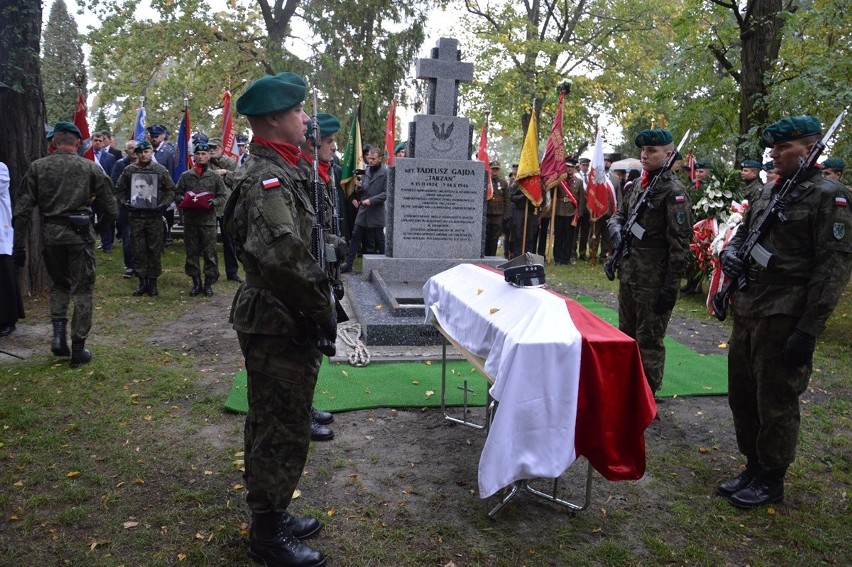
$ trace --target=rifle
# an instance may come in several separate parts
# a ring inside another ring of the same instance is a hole
[[[738,278],[727,283],[712,299],[711,304],[715,315],[719,321],[724,321],[727,315],[727,308],[731,297],[735,291],[748,289],[747,273],[753,261],[765,268],[768,267],[773,257],[772,253],[758,243],[769,230],[776,218],[783,223],[786,219],[784,212],[786,206],[800,197],[803,190],[794,190],[808,170],[815,166],[819,157],[834,133],[839,127],[848,110],[844,109],[821,139],[815,143],[806,158],[799,158],[799,168],[794,175],[786,180],[779,191],[773,196],[767,208],[762,212],[753,225],[745,239],[735,254],[744,264],[743,272]]]
[[[329,266],[327,261],[328,255],[325,230],[325,202],[322,185],[320,181],[318,158],[320,143],[320,135],[317,111],[318,104],[316,91],[314,88],[313,97],[313,108],[310,129],[313,149],[312,164],[312,179],[313,201],[315,212],[312,229],[312,252],[320,267],[329,277],[333,281],[329,272]],[[338,323],[349,320],[335,293],[334,284],[330,283],[328,292],[330,299],[334,303]],[[317,340],[317,347],[320,352],[330,357],[336,355],[336,348],[335,341],[320,336]]]
[[[643,192],[640,198],[631,210],[627,220],[621,229],[621,243],[612,253],[610,257],[604,265],[604,269],[606,276],[610,281],[614,280],[620,260],[629,256],[630,252],[628,245],[628,239],[631,234],[641,241],[645,231],[637,222],[644,209],[651,206],[650,199],[654,196],[656,186],[662,174],[670,170],[674,163],[680,156],[680,151],[691,134],[691,128],[683,137],[675,150],[669,155],[664,163],[660,172]]]

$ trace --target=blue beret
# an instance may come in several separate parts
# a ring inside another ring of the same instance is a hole
[[[761,136],[760,141],[763,146],[770,149],[774,145],[814,135],[821,135],[822,131],[819,121],[815,117],[804,115],[806,116],[800,116],[785,118],[765,128]]]
[[[774,169],[774,161],[769,161],[764,163],[762,167],[763,171],[770,171]]]
[[[318,113],[317,117],[319,125],[321,139],[336,133],[340,130],[340,123],[337,117],[331,114],[325,113]]]
[[[162,125],[153,125],[147,128],[150,135],[155,136],[165,134],[167,133],[167,129]]]
[[[842,159],[835,157],[829,157],[822,163],[822,167],[825,168],[844,170],[845,168],[845,163]]]
[[[68,132],[73,134],[82,140],[82,135],[79,129],[73,123],[64,121],[60,121],[55,124],[53,129],[53,133],[60,132]]]
[[[634,142],[637,147],[650,146],[664,146],[672,143],[673,139],[672,133],[664,129],[647,129],[642,131],[635,137]]]
[[[210,148],[211,147],[207,144],[202,142],[201,143],[197,143],[194,147],[193,153],[201,151],[208,152],[209,152]]]
[[[139,153],[147,149],[152,149],[152,145],[147,141],[141,141],[139,142],[138,142],[135,148],[134,152]]]
[[[762,165],[760,161],[747,159],[740,163],[741,168],[748,168],[761,169]]]
[[[295,107],[305,100],[306,84],[300,77],[294,74],[284,72],[276,75],[267,75],[253,82],[238,99],[236,105],[237,110],[240,114],[248,116],[262,116],[286,111]]]

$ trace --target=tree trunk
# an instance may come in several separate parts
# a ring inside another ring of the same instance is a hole
[[[44,123],[45,113],[39,63],[40,35],[42,17],[41,0],[0,0],[0,80],[5,84],[0,87],[0,159],[9,169],[11,180],[10,192],[15,203],[19,185],[30,163],[46,154]],[[27,245],[28,262],[21,274],[21,290],[26,295],[42,294],[48,287],[48,279],[41,252],[42,244],[40,217],[35,213]]]

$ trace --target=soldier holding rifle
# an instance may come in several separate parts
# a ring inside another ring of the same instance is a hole
[[[739,508],[750,508],[783,500],[785,472],[795,457],[800,421],[799,396],[805,391],[812,369],[812,360],[816,339],[824,330],[828,319],[849,281],[852,264],[852,193],[839,182],[823,177],[815,166],[817,157],[844,114],[840,116],[823,139],[819,121],[811,116],[789,117],[766,127],[760,141],[770,152],[778,180],[766,184],[754,200],[738,230],[721,255],[723,269],[732,282],[734,319],[728,363],[729,397],[739,451],[747,457],[746,468],[740,474],[717,485],[717,493]],[[713,299],[714,312],[723,320],[729,294],[727,288]]]
[[[299,168],[300,147],[305,141],[309,119],[304,110],[306,83],[292,72],[263,76],[251,84],[235,105],[238,112],[247,116],[254,135],[250,147],[252,158],[233,175],[233,191],[225,208],[225,223],[245,272],[245,280],[235,295],[230,317],[244,355],[247,374],[248,413],[245,426],[245,480],[248,506],[252,515],[249,537],[249,554],[255,561],[278,566],[319,567],[327,563],[324,555],[302,542],[318,532],[322,525],[314,518],[298,518],[287,511],[304,468],[310,443],[312,399],[322,356],[319,345],[336,339],[336,318],[328,278],[310,249],[315,208],[309,197],[308,179]]]

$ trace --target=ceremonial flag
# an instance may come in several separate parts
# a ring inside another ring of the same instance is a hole
[[[82,156],[92,161],[95,161],[95,157],[90,134],[86,115],[87,109],[83,98],[82,93],[78,93],[78,97],[73,121],[74,125],[80,130],[82,141],[81,140],[80,151]]]
[[[387,122],[385,132],[385,139],[387,162],[388,167],[392,167],[394,164],[395,152],[394,154],[395,138],[395,111],[397,103],[395,98],[391,103],[388,112]]]
[[[146,112],[144,106],[142,106],[136,109],[136,116],[134,126],[133,140],[140,142],[145,140],[145,136],[146,128],[145,124],[146,120]]]
[[[491,200],[493,197],[493,186],[490,174],[490,160],[487,151],[487,133],[489,121],[488,116],[487,114],[481,131],[477,155],[477,159],[483,162],[486,174],[486,192],[487,200]]]
[[[520,186],[522,191],[530,200],[535,206],[539,206],[542,201],[541,174],[538,157],[537,124],[535,113],[532,111],[527,132],[522,149],[516,176],[516,182]]]
[[[233,116],[231,110],[231,94],[227,89],[223,97],[223,118],[222,129],[223,155],[224,155],[238,162],[240,157],[239,150],[236,139],[236,132],[233,125]]]
[[[541,174],[546,191],[557,185],[563,180],[567,179],[567,169],[565,161],[565,155],[563,129],[563,106],[565,93],[560,90],[557,110],[551,131],[546,144],[546,148],[544,154],[541,164]]]
[[[341,184],[347,197],[351,196],[355,189],[356,176],[365,170],[363,159],[363,147],[361,137],[360,117],[361,113],[361,104],[360,101],[353,116],[350,128],[349,138],[345,147],[343,158],[341,164]]]
[[[185,100],[184,114],[180,123],[177,141],[176,154],[176,162],[173,179],[176,183],[182,173],[189,170],[193,167],[191,144],[191,131],[190,116],[188,106]]]
[[[587,204],[592,222],[596,220],[605,214],[614,210],[615,198],[614,189],[605,170],[603,150],[602,130],[598,128],[594,150],[591,161],[588,183],[586,190]]]

